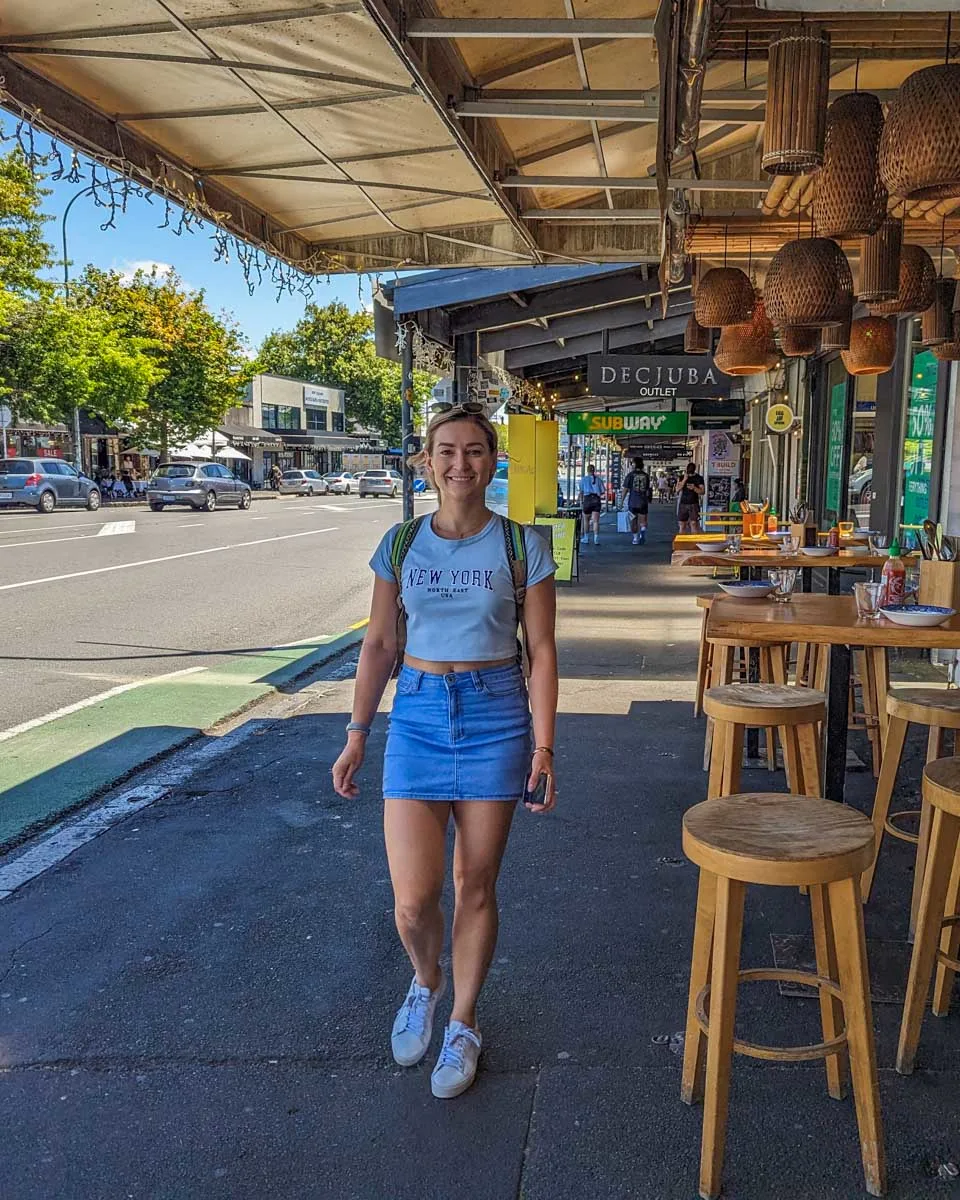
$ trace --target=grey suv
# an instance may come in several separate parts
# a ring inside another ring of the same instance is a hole
[[[372,469],[364,472],[357,480],[359,495],[362,499],[367,496],[382,495],[396,497],[402,486],[402,478],[399,473],[393,470],[386,470]]]
[[[148,483],[147,494],[150,509],[158,512],[168,505],[187,505],[198,510],[214,511],[220,505],[233,505],[243,509],[249,509],[252,497],[251,487],[221,464],[213,463],[198,464],[185,462],[159,464]]]
[[[96,482],[78,471],[64,460],[51,458],[20,458],[0,459],[0,507],[29,505],[46,514],[52,513],[57,506],[84,506],[93,512],[101,506],[101,494]]]

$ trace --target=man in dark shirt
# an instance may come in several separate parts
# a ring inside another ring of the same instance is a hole
[[[701,498],[705,490],[704,480],[697,472],[695,463],[691,462],[687,464],[678,495],[677,517],[680,533],[700,533],[700,512]]]

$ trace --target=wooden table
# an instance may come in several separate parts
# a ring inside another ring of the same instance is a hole
[[[839,575],[841,571],[859,568],[879,569],[887,560],[888,554],[849,554],[842,552],[827,556],[782,553],[775,550],[746,550],[736,554],[678,550],[672,554],[671,565],[676,567],[717,566],[735,567],[750,571],[753,577],[759,578],[761,570],[779,568],[797,568],[807,572],[817,569],[828,569],[828,593],[834,595],[839,593]],[[903,556],[907,567],[920,562],[920,555]],[[810,576],[804,575],[803,591],[809,591]]]
[[[871,648],[960,649],[960,616],[956,616],[939,626],[928,628],[907,628],[883,618],[873,621],[858,618],[854,597],[817,594],[798,594],[788,603],[782,604],[766,600],[742,600],[720,596],[711,604],[707,624],[707,638],[734,638],[750,644],[804,642],[831,645],[828,691],[828,712],[825,753],[825,793],[828,798],[842,802],[844,794],[851,646]],[[885,728],[885,712],[880,716]]]

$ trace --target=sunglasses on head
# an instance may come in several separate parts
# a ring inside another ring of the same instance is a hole
[[[485,407],[483,403],[475,401],[468,401],[454,404],[447,402],[438,403],[433,406],[432,411],[436,414],[462,413],[470,415],[480,415],[485,411]]]

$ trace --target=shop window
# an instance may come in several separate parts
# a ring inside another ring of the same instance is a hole
[[[300,429],[300,410],[295,407],[279,405],[263,405],[262,410],[263,428],[271,430],[295,431]]]
[[[345,429],[345,420],[343,412],[334,411],[331,415],[332,424],[331,427],[333,433],[343,433]]]
[[[327,410],[319,408],[310,407],[306,409],[306,426],[309,431],[322,432],[327,432]]]
[[[919,350],[913,354],[908,390],[902,461],[901,523],[903,527],[917,529],[930,514],[930,500],[935,426],[938,371],[938,361],[930,350]]]
[[[854,379],[854,407],[847,487],[848,506],[860,527],[865,528],[869,526],[870,507],[874,488],[873,469],[877,382],[877,376],[861,376]]]

